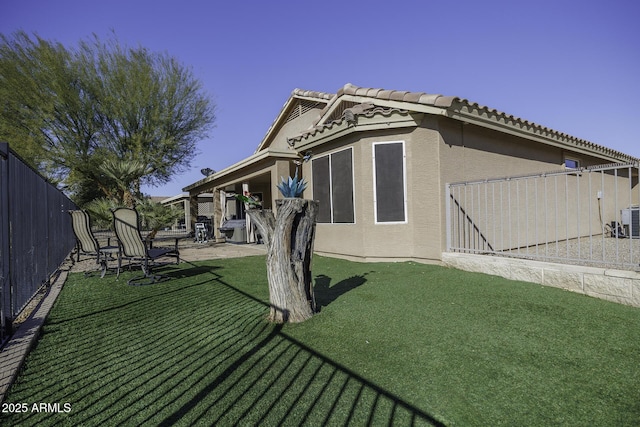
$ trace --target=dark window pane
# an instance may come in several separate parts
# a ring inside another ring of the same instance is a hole
[[[565,167],[573,169],[575,169],[579,168],[579,163],[577,160],[571,159],[565,159]]]
[[[347,149],[335,153],[331,155],[331,174],[333,207],[333,223],[354,223],[353,179],[352,164],[352,149]]]
[[[404,196],[404,176],[403,143],[391,143],[389,144],[380,144],[374,145],[375,155],[376,199],[377,222],[392,222],[405,221]]]
[[[329,155],[312,160],[312,178],[313,196],[315,200],[319,202],[319,208],[317,218],[317,222],[322,223],[331,223],[331,208],[329,174]]]

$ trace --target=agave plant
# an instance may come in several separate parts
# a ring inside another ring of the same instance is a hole
[[[300,196],[307,187],[307,181],[303,178],[298,180],[297,170],[295,175],[293,178],[289,177],[287,181],[285,178],[281,177],[281,182],[277,186],[284,198],[296,198]]]

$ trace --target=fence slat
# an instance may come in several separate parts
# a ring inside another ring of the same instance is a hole
[[[41,287],[47,284],[51,276],[73,249],[75,242],[67,210],[75,208],[75,204],[12,151],[4,142],[0,147],[0,196],[2,203],[0,210],[0,234],[2,241],[0,257],[1,291],[0,301],[2,316],[2,325],[0,332],[2,340],[11,333],[12,322]]]
[[[461,239],[447,239],[447,250],[471,253],[490,253],[513,257],[637,270],[640,265],[640,233],[637,216],[640,209],[640,164],[611,164],[525,176],[448,184],[447,232],[450,237],[462,235]],[[626,239],[618,233],[619,225],[626,230]],[[539,245],[544,245],[544,251],[539,250]],[[593,211],[597,206],[598,214]]]

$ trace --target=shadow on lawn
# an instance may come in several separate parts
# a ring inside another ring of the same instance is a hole
[[[381,388],[348,368],[326,357],[284,333],[281,325],[270,325],[251,340],[251,346],[247,347],[217,375],[210,377],[197,393],[171,414],[159,422],[160,426],[171,426],[187,418],[190,423],[205,423],[209,425],[342,425],[446,425],[433,416]],[[363,275],[350,277],[329,288],[331,278],[319,275],[316,280],[316,288],[320,295],[320,305],[325,306],[346,292],[366,283]],[[217,282],[259,305],[269,306],[263,302],[225,282],[218,276]],[[203,404],[208,410],[202,410]],[[194,417],[194,412],[201,412]]]
[[[16,399],[29,397],[44,402],[72,402],[72,411],[67,414],[28,413],[15,415],[20,425],[53,425],[60,422],[78,425],[124,424],[135,425],[359,425],[445,425],[441,420],[382,388],[345,366],[334,361],[284,333],[282,326],[267,323],[268,304],[225,282],[223,269],[209,269],[194,265],[197,270],[185,269],[183,278],[158,285],[155,292],[151,287],[135,291],[153,293],[153,298],[138,298],[111,311],[94,312],[90,318],[68,319],[65,334],[72,334],[74,338],[68,349],[53,360],[40,360],[37,374],[25,381],[23,395],[17,390]],[[334,285],[335,291],[322,301],[327,304],[346,291],[364,283],[364,277],[356,276]],[[100,325],[101,339],[94,338],[96,325]],[[331,279],[320,276],[328,286]],[[140,313],[158,313],[152,317]]]
[[[335,301],[340,296],[364,284],[366,281],[366,272],[362,275],[356,275],[330,286],[332,278],[325,275],[318,275],[315,280],[314,289],[316,302],[319,312],[324,307]]]

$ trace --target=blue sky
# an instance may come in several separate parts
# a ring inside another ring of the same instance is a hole
[[[294,88],[334,93],[347,83],[368,87],[425,92],[460,97],[640,158],[639,111],[635,104],[640,98],[640,4],[632,0],[583,1],[543,0],[532,2],[506,1],[376,1],[300,1],[112,0],[97,2],[82,0],[0,0],[0,33],[9,34],[20,29],[71,47],[95,34],[106,40],[114,32],[121,44],[146,47],[153,51],[166,52],[191,68],[217,106],[217,119],[208,139],[202,141],[192,170],[163,187],[144,189],[148,194],[171,196],[202,177],[199,169],[209,167],[218,171],[252,154]]]

